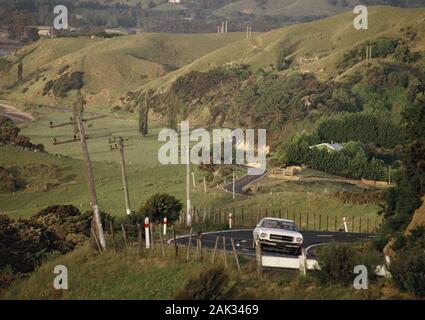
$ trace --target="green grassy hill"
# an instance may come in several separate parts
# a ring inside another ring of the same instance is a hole
[[[244,12],[249,13],[251,12],[258,15],[274,15],[297,16],[303,16],[314,15],[318,16],[327,15],[333,15],[350,10],[361,1],[357,0],[352,0],[341,3],[341,1],[317,0],[268,0],[264,1],[252,0],[240,0],[231,3],[215,11],[216,14],[225,16],[235,12]]]
[[[117,300],[150,300],[174,299],[185,287],[189,280],[198,279],[201,273],[211,269],[211,253],[204,250],[202,261],[196,258],[196,249],[192,249],[192,257],[187,263],[185,259],[186,251],[182,246],[176,259],[173,247],[166,248],[166,258],[161,258],[158,246],[155,253],[144,251],[141,255],[137,254],[136,247],[132,247],[125,252],[114,253],[113,249],[109,250],[100,255],[96,253],[87,245],[63,256],[53,256],[35,271],[14,284],[6,291],[0,293],[0,299],[7,300],[90,300],[94,299]],[[228,281],[221,282],[214,279],[208,282],[203,282],[205,288],[210,288],[209,282],[222,284],[217,286],[214,292],[221,292],[224,285],[224,292],[232,290],[231,299],[277,299],[281,300],[320,299],[340,300],[351,299],[374,299],[409,298],[408,294],[404,296],[397,291],[385,294],[380,288],[385,285],[389,286],[389,282],[381,281],[370,285],[369,290],[357,290],[338,285],[331,285],[324,287],[317,285],[317,281],[311,276],[300,278],[298,271],[274,272],[269,270],[261,277],[257,276],[255,263],[254,259],[239,257],[242,271],[238,274],[233,256],[227,255],[228,266],[226,270]],[[68,290],[55,290],[52,285],[54,277],[53,270],[57,265],[65,265],[68,270]],[[216,266],[223,265],[223,256],[221,252],[216,258]],[[200,286],[198,280],[196,285]]]
[[[127,92],[133,90],[154,79],[164,75],[172,70],[183,66],[210,52],[218,49],[232,42],[242,39],[245,34],[233,33],[223,36],[212,34],[192,35],[148,34],[118,37],[111,39],[70,38],[44,39],[22,49],[15,56],[8,58],[13,64],[10,68],[1,70],[0,85],[9,89],[10,93],[9,99],[15,101],[51,105],[63,104],[68,105],[72,102],[72,94],[66,99],[60,99],[50,96],[43,96],[43,89],[48,81],[57,79],[65,66],[69,66],[68,72],[84,71],[84,86],[83,91],[87,96],[88,108],[95,108],[109,111],[117,102],[118,98]],[[23,64],[23,83],[17,83],[17,61],[21,57]]]
[[[37,111],[37,120],[22,127],[22,134],[31,137],[32,143],[43,143],[49,153],[38,153],[20,150],[10,146],[0,146],[0,166],[14,169],[25,182],[26,187],[15,194],[3,192],[0,196],[0,211],[14,218],[30,216],[49,205],[58,204],[73,204],[82,210],[89,210],[85,164],[82,160],[81,147],[79,143],[56,145],[51,144],[54,136],[60,141],[69,139],[72,129],[68,127],[52,129],[48,128],[49,122],[60,123],[68,119],[69,113],[56,111],[40,107]],[[114,216],[123,216],[125,212],[119,162],[119,152],[110,150],[108,138],[122,136],[127,139],[126,156],[129,189],[132,207],[135,211],[151,196],[160,191],[173,195],[184,203],[185,197],[185,167],[181,165],[162,165],[158,162],[157,155],[162,143],[157,140],[159,130],[163,128],[163,124],[151,122],[149,136],[142,138],[138,133],[136,120],[109,117],[94,121],[87,129],[87,134],[92,138],[87,141],[93,162],[95,181],[100,205],[102,209]],[[236,201],[232,201],[232,195],[225,193],[217,186],[218,180],[207,185],[207,193],[204,193],[202,182],[206,172],[192,166],[196,180],[196,186],[193,190],[193,204],[199,208],[239,208],[270,209],[287,209],[291,212],[314,212],[339,218],[342,214],[373,219],[378,208],[376,205],[364,205],[345,203],[333,195],[338,191],[362,192],[362,189],[346,183],[314,182],[293,182],[276,179],[269,179],[262,181],[257,194],[249,197],[237,197]]]
[[[369,40],[381,37],[402,37],[402,31],[410,26],[418,30],[417,38],[412,45],[414,50],[422,51],[425,37],[424,22],[416,23],[425,16],[425,9],[403,9],[392,7],[375,6],[369,8],[369,29],[360,31],[354,29],[353,24],[354,14],[351,12],[314,22],[295,25],[261,34],[254,34],[253,39],[245,39],[244,33],[230,33],[225,35],[209,34],[178,35],[164,34],[148,34],[119,37],[111,39],[65,38],[40,41],[19,51],[18,56],[23,56],[24,80],[22,84],[17,83],[17,63],[13,64],[9,71],[1,71],[0,85],[9,89],[9,100],[46,105],[60,104],[71,105],[74,98],[71,92],[66,99],[41,95],[47,81],[56,79],[60,70],[66,65],[70,65],[69,72],[80,70],[85,71],[83,92],[87,95],[88,108],[110,111],[128,91],[149,88],[162,90],[169,87],[177,78],[192,71],[204,71],[226,64],[248,64],[252,70],[267,69],[276,62],[278,54],[284,44],[290,48],[290,58],[294,61],[290,69],[284,72],[312,72],[320,79],[325,80],[338,76],[337,63],[345,53],[356,46]],[[362,69],[362,63],[358,63],[352,69]],[[11,62],[16,62],[18,57],[10,57]],[[347,69],[346,75],[352,71]]]
[[[202,57],[194,62],[149,83],[145,86],[156,88],[166,88],[179,77],[191,71],[205,71],[227,63],[240,64],[248,64],[254,71],[263,68],[269,68],[271,64],[275,64],[280,47],[282,43],[295,46],[291,58],[296,61],[291,71],[312,72],[321,79],[329,79],[337,76],[336,62],[342,57],[345,52],[366,41],[380,37],[402,37],[402,31],[410,26],[419,29],[418,38],[414,45],[416,51],[422,51],[425,38],[425,22],[418,23],[425,15],[425,9],[404,9],[382,6],[369,7],[369,29],[360,31],[353,28],[353,21],[355,16],[352,12],[308,23],[299,24],[257,35],[251,39],[245,39],[231,44],[217,51]]]

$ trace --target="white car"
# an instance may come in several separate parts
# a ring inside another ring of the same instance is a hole
[[[303,237],[296,225],[293,221],[285,219],[271,218],[263,218],[257,225],[253,232],[254,246],[257,239],[259,241],[262,249],[270,248],[271,247],[285,251],[288,251],[297,255],[301,254],[303,242]]]

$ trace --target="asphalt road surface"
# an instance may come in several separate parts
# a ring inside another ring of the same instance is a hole
[[[257,180],[261,179],[263,177],[268,173],[266,172],[263,173],[259,175],[246,175],[238,179],[236,179],[235,184],[235,194],[242,195],[246,195],[246,193],[244,190],[245,186],[246,187]],[[231,183],[226,184],[223,188],[224,191],[232,193],[233,191],[233,182],[229,182]]]
[[[206,233],[203,234],[202,239],[203,247],[209,249],[214,249],[217,236],[221,237],[218,244],[218,250],[223,250],[223,242],[222,237],[226,237],[226,250],[232,250],[232,247],[230,239],[233,238],[235,243],[235,247],[239,254],[247,256],[255,256],[255,251],[253,247],[253,239],[252,230],[245,229],[247,230],[222,231]],[[314,231],[302,231],[304,242],[303,246],[306,250],[307,256],[311,258],[315,257],[314,248],[319,245],[333,242],[342,243],[364,242],[374,237],[374,235],[370,234],[353,233],[337,232]],[[290,257],[295,257],[294,255],[286,254],[279,252],[278,251],[268,251],[263,251],[263,255]],[[185,235],[177,238],[177,243],[180,245],[187,245],[189,239],[189,235]],[[192,246],[196,248],[196,234],[192,234]]]

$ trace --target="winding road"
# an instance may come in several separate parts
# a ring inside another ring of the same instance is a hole
[[[227,239],[226,244],[226,250],[228,251],[232,250],[232,247],[230,239],[234,239],[236,249],[240,255],[249,256],[255,256],[255,251],[253,247],[253,229],[244,229],[242,230],[230,230],[213,232],[203,233],[202,238],[203,247],[209,249],[214,249],[216,238],[221,237],[218,246],[219,251],[223,249],[223,242],[221,238],[224,237]],[[314,248],[320,245],[326,244],[334,242],[341,243],[345,243],[364,242],[374,237],[372,234],[336,232],[318,231],[301,231],[304,238],[304,249],[305,247],[307,257],[314,258],[315,256]],[[284,254],[280,252],[268,251],[263,251],[263,256],[273,256],[286,257],[298,259],[298,257],[290,254]],[[177,238],[178,245],[187,245],[189,239],[189,235],[185,235]],[[196,247],[196,234],[192,234],[192,246]],[[173,238],[168,242],[173,244]]]
[[[267,172],[268,171],[266,171],[261,174],[255,175],[245,175],[235,181],[235,194],[242,195],[247,195],[246,191],[245,193],[245,188],[256,181],[266,176]],[[228,192],[232,193],[233,191],[233,182],[231,182],[223,186],[223,191]]]

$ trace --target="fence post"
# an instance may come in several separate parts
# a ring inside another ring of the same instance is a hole
[[[327,214],[326,219],[326,231],[329,231],[329,214]]]
[[[250,226],[253,226],[253,209],[251,206],[250,213]]]
[[[367,218],[367,229],[366,233],[369,233],[369,218]]]
[[[190,253],[191,246],[192,240],[192,228],[190,228],[189,240],[187,250],[186,257],[186,261],[189,261]]]
[[[154,238],[154,227],[152,222],[150,222],[149,225],[150,234],[151,246],[151,247],[153,251],[155,247]]]
[[[307,211],[306,223],[307,225],[306,230],[309,230],[309,212]]]
[[[203,259],[202,258],[202,232],[200,231],[198,231],[197,236],[197,255],[199,260]]]
[[[302,252],[300,256],[299,257],[299,269],[301,277],[306,275],[307,264],[306,266],[307,261],[305,253],[305,249],[303,248],[302,247]]]
[[[241,211],[241,215],[242,225],[240,226],[245,226],[244,217],[244,209],[242,206]]]
[[[236,208],[233,208],[232,210],[233,224],[235,226],[237,225],[236,212]]]
[[[282,218],[281,213],[281,209],[279,209],[279,218],[281,219]]]
[[[257,274],[261,277],[263,272],[262,267],[262,257],[260,241],[257,238],[255,241],[256,265],[257,265]]]
[[[94,237],[95,241],[96,244],[100,253],[101,255],[102,253],[102,248],[99,242],[95,232],[94,231],[93,226],[91,229],[92,236]]]
[[[352,232],[355,232],[355,228],[354,230],[355,225],[354,216],[352,216]]]
[[[163,238],[162,231],[160,227],[159,229],[160,243],[161,247],[161,251],[162,257],[165,257],[165,252]]]
[[[216,263],[215,262],[216,253],[218,248],[219,239],[219,235],[218,237],[217,235],[216,240],[213,253],[212,260],[212,264]]]
[[[313,220],[313,230],[316,230],[316,213],[314,213]]]
[[[173,233],[173,237],[175,249],[175,255],[177,258],[178,254],[178,248],[176,236],[174,225],[173,223],[172,227]]]
[[[128,246],[127,241],[126,233],[124,225],[125,224],[121,224],[121,228],[123,233],[123,237],[125,246],[125,250],[127,250]]]
[[[231,238],[232,249],[233,253],[237,266],[239,273],[241,269],[240,266],[237,253],[236,250],[234,242],[234,240],[235,239]]]
[[[142,252],[142,235],[141,230],[140,223],[137,223],[136,226],[137,230],[137,234],[138,250],[138,255],[140,256]]]
[[[321,231],[322,223],[322,217],[321,219],[322,215],[320,213],[319,218],[319,229],[318,227],[319,231]]]
[[[227,238],[223,237],[223,251],[224,263],[224,267],[227,268],[227,261],[226,246],[226,239]]]
[[[109,225],[110,229],[112,242],[113,244],[114,252],[117,252],[115,240],[114,231],[112,222],[111,221]]]
[[[336,229],[338,228],[337,225],[337,216],[334,216],[334,221],[335,229],[334,230],[335,232],[339,230]]]
[[[359,233],[363,232],[361,231],[362,227],[362,220],[360,216],[359,221]]]
[[[302,229],[302,214],[300,211],[299,216],[299,221],[300,229]]]

